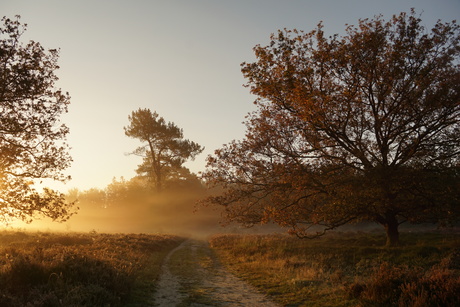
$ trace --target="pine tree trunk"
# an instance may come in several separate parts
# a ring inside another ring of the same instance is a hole
[[[161,166],[159,161],[156,162],[158,163],[155,163],[153,167],[154,167],[155,181],[155,185],[157,192],[161,192],[162,188],[162,181]]]
[[[162,183],[161,181],[162,179],[160,174],[156,174],[156,179],[155,184],[157,192],[161,192],[162,188]]]

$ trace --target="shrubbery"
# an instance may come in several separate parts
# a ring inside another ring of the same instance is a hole
[[[162,258],[157,255],[165,253],[180,242],[180,238],[171,236],[147,235],[110,235],[93,233],[89,234],[69,234],[65,235],[42,233],[32,234],[5,232],[0,235],[3,244],[0,248],[0,306],[124,306],[130,297],[140,275],[145,268],[147,264],[152,265],[149,261],[156,254],[159,267]]]
[[[434,265],[426,270],[421,267],[410,268],[408,265],[393,265],[387,262],[382,263],[373,273],[367,281],[359,283],[352,284],[349,290],[350,295],[355,298],[359,298],[365,305],[394,306],[460,306],[460,278],[458,262],[460,261],[460,255],[459,250],[454,250],[451,254],[441,260],[439,264]]]
[[[296,238],[280,235],[221,235],[211,238],[210,243],[225,264],[238,275],[271,296],[274,300],[283,305],[311,306],[460,306],[460,252],[458,248],[460,237],[454,234],[418,233],[402,233],[403,246],[392,248],[381,247],[385,240],[385,235],[376,233],[332,233],[316,240],[300,240]]]

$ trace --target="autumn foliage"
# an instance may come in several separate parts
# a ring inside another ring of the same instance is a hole
[[[321,23],[314,31],[284,30],[272,35],[270,44],[253,48],[257,59],[254,63],[242,63],[242,71],[248,82],[247,87],[258,97],[255,103],[258,109],[246,117],[247,132],[245,138],[225,145],[208,158],[208,165],[203,177],[210,185],[224,187],[225,193],[207,199],[207,203],[226,206],[227,219],[249,225],[273,221],[301,237],[312,237],[345,224],[364,220],[379,223],[386,229],[388,245],[398,244],[398,226],[402,223],[438,222],[446,224],[458,220],[460,197],[460,110],[459,27],[455,22],[447,23],[437,22],[429,32],[425,27],[414,11],[397,15],[387,22],[380,16],[370,19],[360,20],[358,26],[347,26],[345,36],[334,35],[327,38]]]

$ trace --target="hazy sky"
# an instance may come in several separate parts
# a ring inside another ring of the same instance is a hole
[[[460,0],[454,0],[278,0],[239,0],[217,1],[206,0],[160,1],[150,0],[110,1],[96,0],[52,1],[40,0],[0,0],[0,16],[22,15],[21,21],[28,24],[28,30],[23,38],[38,41],[47,49],[60,48],[59,88],[69,92],[72,98],[69,113],[62,118],[71,130],[68,140],[72,148],[73,166],[66,171],[73,179],[67,185],[58,187],[63,191],[75,187],[85,190],[94,187],[104,188],[113,178],[123,176],[127,179],[133,177],[141,158],[126,155],[141,143],[124,135],[123,127],[128,125],[128,115],[139,108],[148,108],[183,129],[186,138],[207,148],[195,161],[185,164],[195,173],[205,169],[205,157],[229,141],[244,137],[245,127],[242,123],[246,114],[254,109],[253,96],[242,86],[245,82],[240,71],[240,63],[254,61],[252,49],[256,44],[267,45],[271,33],[283,28],[311,30],[322,20],[328,34],[343,33],[345,24],[357,24],[358,19],[383,14],[386,20],[402,11],[409,12],[413,6],[420,14],[426,26],[430,27],[439,19],[450,21],[460,17]]]

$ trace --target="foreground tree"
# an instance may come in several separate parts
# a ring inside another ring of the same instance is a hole
[[[251,225],[270,220],[289,228],[291,232],[301,237],[314,237],[347,223],[363,221],[374,221],[384,226],[387,234],[387,245],[396,245],[399,241],[398,225],[405,222],[448,222],[458,220],[460,196],[460,111],[459,26],[455,23],[437,23],[428,34],[412,10],[411,14],[402,13],[387,22],[380,18],[360,20],[358,27],[348,26],[346,35],[326,38],[321,25],[310,33],[294,30],[279,31],[268,46],[254,48],[257,59],[255,63],[242,63],[242,69],[252,93],[260,97],[255,101],[259,109],[248,116],[246,138],[240,141],[234,141],[215,152],[208,160],[207,170],[203,176],[211,185],[224,186],[227,191],[221,195],[208,198],[205,202],[226,206],[228,220]]]
[[[65,138],[68,133],[68,128],[59,122],[59,116],[67,111],[70,96],[55,87],[56,76],[54,72],[57,68],[58,50],[52,50],[46,51],[39,43],[32,41],[25,45],[20,42],[21,36],[26,29],[26,25],[22,25],[19,21],[19,16],[15,21],[5,17],[2,19],[3,25],[0,29],[0,214],[5,222],[14,217],[29,221],[37,214],[49,217],[55,220],[65,220],[71,215],[70,208],[73,204],[65,202],[63,194],[46,188],[42,193],[33,187],[37,180],[48,178],[61,181],[67,180],[62,171],[69,166],[71,159],[68,153],[68,146],[65,142]]]
[[[130,125],[124,128],[126,136],[139,139],[143,144],[132,153],[143,157],[143,162],[137,169],[138,174],[146,176],[155,186],[158,191],[162,189],[165,181],[184,176],[185,177],[190,175],[188,170],[182,165],[189,159],[193,159],[205,149],[197,144],[183,138],[183,130],[179,128],[173,123],[167,122],[155,112],[152,113],[149,109],[139,109],[133,112],[129,117]]]

